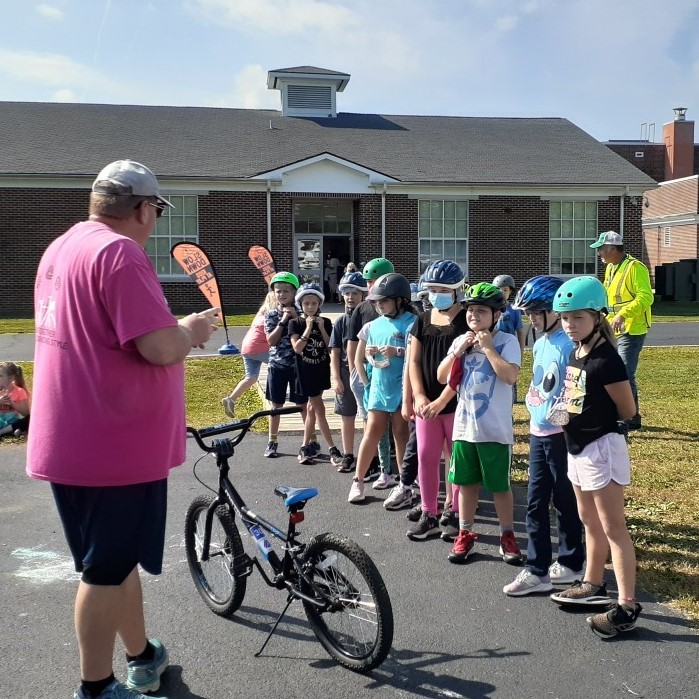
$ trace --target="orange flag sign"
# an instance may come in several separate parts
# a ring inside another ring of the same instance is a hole
[[[266,247],[259,245],[254,245],[249,248],[248,255],[250,259],[263,276],[268,287],[272,278],[276,272],[276,266],[272,255]]]
[[[180,242],[174,245],[171,250],[171,255],[196,284],[212,306],[221,308],[224,317],[223,306],[220,294],[219,286],[214,267],[208,256],[201,247],[193,243]]]

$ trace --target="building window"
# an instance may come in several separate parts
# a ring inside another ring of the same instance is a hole
[[[418,200],[419,212],[418,236],[419,240],[419,267],[421,275],[431,262],[441,259],[449,259],[459,264],[466,275],[468,275],[468,201]]]
[[[596,274],[596,251],[588,246],[597,238],[597,202],[550,202],[549,229],[550,260],[549,261],[550,273],[556,275]]]
[[[671,228],[669,227],[664,227],[663,230],[663,246],[666,247],[671,247]]]
[[[166,198],[173,204],[174,208],[166,207],[162,215],[156,222],[156,228],[146,244],[146,251],[154,266],[159,276],[180,275],[184,274],[181,268],[171,257],[170,250],[174,244],[184,241],[198,243],[198,197],[194,195],[173,195]]]
[[[352,201],[343,201],[311,202],[299,202],[294,204],[294,233],[305,235],[313,234],[322,235],[337,234],[350,235],[352,231]]]

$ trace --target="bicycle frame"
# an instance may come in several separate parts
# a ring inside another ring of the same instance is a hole
[[[301,592],[296,582],[295,575],[305,579],[313,589],[317,588],[306,576],[297,561],[297,557],[306,547],[296,539],[296,524],[303,521],[304,500],[288,507],[289,521],[286,534],[263,517],[250,510],[229,478],[229,458],[233,456],[236,447],[256,420],[267,415],[300,412],[300,408],[287,408],[271,411],[261,411],[244,420],[219,425],[199,431],[188,428],[202,450],[215,454],[219,473],[218,494],[207,510],[201,560],[208,561],[213,520],[217,507],[225,505],[236,514],[254,540],[260,552],[275,574],[270,578],[257,557],[246,556],[242,563],[234,565],[233,574],[251,575],[253,565],[257,567],[265,582],[270,586],[279,589],[287,588],[292,597],[301,599],[322,608],[326,603]],[[240,430],[240,435],[234,439],[216,439],[209,448],[201,438],[233,430]],[[282,542],[284,555],[281,560],[262,530]]]

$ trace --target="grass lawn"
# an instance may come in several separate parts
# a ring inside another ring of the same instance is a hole
[[[644,429],[631,435],[629,446],[632,464],[632,485],[627,488],[627,516],[638,559],[638,584],[685,614],[699,626],[699,479],[696,474],[699,461],[699,417],[694,382],[690,380],[699,365],[699,348],[675,348],[656,347],[643,349],[638,376]],[[186,386],[188,423],[198,427],[221,422],[223,415],[219,400],[232,389],[243,374],[242,360],[229,357],[190,359],[186,366]],[[527,480],[528,414],[524,405],[515,405],[516,432],[514,480],[524,484]],[[242,416],[261,409],[262,404],[255,391],[249,391],[238,403],[237,411]],[[531,371],[531,353],[526,352],[520,388],[521,398]],[[32,364],[22,363],[26,376],[31,383]],[[5,438],[2,442],[17,443],[16,438]]]

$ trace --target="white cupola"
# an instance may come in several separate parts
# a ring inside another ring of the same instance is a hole
[[[349,81],[351,75],[330,70],[309,66],[300,66],[269,71],[267,84],[269,89],[276,89],[281,91],[282,111],[283,116],[336,118],[337,114],[336,105],[336,92],[342,92]]]

